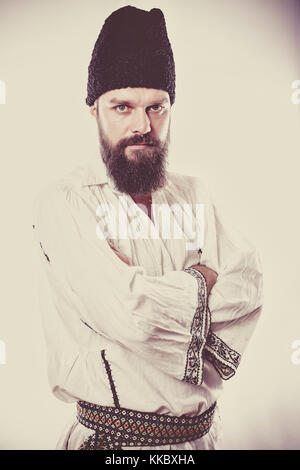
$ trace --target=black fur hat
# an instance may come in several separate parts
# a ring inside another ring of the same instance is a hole
[[[171,105],[175,102],[175,65],[171,46],[168,38],[164,16],[160,9],[154,8],[148,12],[131,6],[126,6],[113,12],[105,21],[94,47],[88,70],[88,79],[86,104],[92,106],[98,97],[109,90],[131,87],[139,87],[161,89],[169,93]]]

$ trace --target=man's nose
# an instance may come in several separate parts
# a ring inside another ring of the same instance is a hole
[[[151,131],[150,119],[145,109],[135,109],[133,113],[131,125],[131,132],[134,133],[138,133],[145,134]]]

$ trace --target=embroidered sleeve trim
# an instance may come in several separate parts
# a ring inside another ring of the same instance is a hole
[[[223,380],[227,380],[234,375],[239,364],[241,359],[241,355],[236,351],[228,346],[224,341],[212,332],[210,331],[208,335],[207,341],[205,347],[204,356],[207,360],[211,362]]]
[[[198,283],[198,304],[193,319],[190,331],[191,335],[191,340],[187,352],[185,371],[184,376],[182,380],[188,383],[196,385],[201,385],[203,378],[203,358],[202,356],[210,326],[210,312],[207,303],[207,290],[205,277],[197,270],[193,268],[188,268],[183,270],[196,278]]]

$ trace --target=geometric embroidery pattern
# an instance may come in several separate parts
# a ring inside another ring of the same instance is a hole
[[[188,268],[183,270],[194,276],[198,282],[198,306],[195,313],[191,327],[191,340],[187,352],[185,371],[183,380],[189,383],[197,385],[201,384],[203,379],[203,358],[212,363],[214,367],[222,379],[226,380],[230,378],[234,375],[241,360],[241,356],[238,352],[231,348],[220,338],[210,330],[211,322],[211,317],[208,305],[206,282],[204,276],[197,270],[193,268]]]
[[[82,401],[77,401],[77,420],[86,427],[96,431],[82,443],[78,450],[93,450],[120,449],[124,446],[146,446],[170,444],[174,444],[194,440],[200,438],[208,432],[211,426],[216,405],[216,401],[211,407],[201,414],[197,416],[191,416],[185,415],[178,417],[153,413],[141,412],[125,408],[108,407],[94,404]]]
[[[201,384],[203,379],[203,360],[202,355],[208,333],[209,333],[211,319],[210,318],[210,312],[207,303],[207,290],[205,277],[197,270],[193,268],[186,268],[184,271],[190,274],[197,279],[198,285],[198,303],[191,327],[190,331],[191,335],[191,340],[187,352],[185,371],[184,376],[182,380],[189,383],[197,385]]]
[[[205,346],[204,357],[212,363],[222,379],[226,380],[234,375],[239,364],[241,360],[241,356],[238,352],[231,348],[220,338],[212,332],[210,331],[208,335],[207,342]]]

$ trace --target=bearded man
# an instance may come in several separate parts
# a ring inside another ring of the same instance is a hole
[[[74,170],[69,176],[45,189],[36,200],[34,226],[43,266],[40,289],[40,298],[48,352],[50,385],[56,397],[68,403],[76,402],[77,414],[58,440],[57,449],[220,449],[220,420],[217,402],[225,381],[234,375],[261,312],[261,272],[256,250],[224,222],[199,178],[166,171],[170,136],[171,108],[175,99],[175,66],[163,13],[157,7],[148,12],[127,5],[114,12],[106,19],[95,45],[89,68],[87,104],[96,120],[99,133],[100,155]]]

